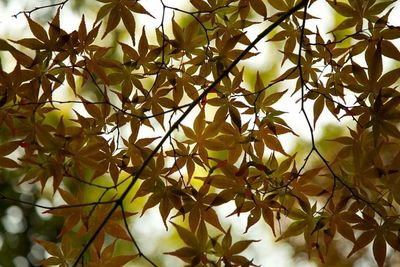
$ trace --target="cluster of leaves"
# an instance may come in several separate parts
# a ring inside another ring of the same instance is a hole
[[[246,232],[260,220],[265,221],[280,240],[302,234],[309,256],[316,254],[323,263],[332,241],[340,235],[354,244],[349,257],[372,242],[374,258],[380,267],[384,265],[388,246],[400,251],[399,193],[400,189],[400,132],[398,128],[400,96],[396,86],[400,73],[400,68],[383,66],[384,59],[394,66],[400,61],[400,52],[394,44],[400,37],[400,28],[388,23],[392,1],[379,2],[372,0],[326,1],[333,10],[345,18],[332,31],[329,40],[316,29],[307,28],[307,21],[318,19],[307,11],[316,1],[210,0],[191,0],[187,10],[163,4],[160,27],[154,29],[144,28],[138,32],[135,21],[143,16],[154,18],[138,1],[120,0],[97,0],[101,3],[92,26],[88,27],[84,15],[76,31],[67,32],[61,28],[61,9],[68,1],[62,2],[53,19],[45,27],[34,21],[29,11],[24,13],[33,37],[16,40],[0,40],[0,50],[14,57],[15,67],[10,72],[0,69],[0,124],[7,132],[7,139],[0,147],[0,167],[18,170],[21,175],[20,183],[37,183],[42,190],[50,183],[52,192],[61,196],[64,204],[47,208],[49,213],[63,218],[64,224],[59,236],[60,244],[37,239],[50,255],[42,264],[65,266],[119,266],[140,257],[157,267],[153,261],[142,253],[130,230],[128,219],[157,206],[166,229],[173,224],[185,246],[167,254],[176,256],[191,266],[255,266],[254,262],[240,254],[255,240],[232,241],[231,231],[222,225],[215,208],[231,202],[235,207],[230,215],[247,216]],[[310,130],[311,144],[305,158],[287,154],[280,141],[280,135],[295,134],[274,105],[286,94],[300,95],[299,106]],[[282,73],[266,82],[258,72],[250,87],[244,81],[246,59],[256,56],[255,45],[273,32],[268,41],[282,45]],[[349,117],[355,122],[348,128],[349,134],[330,140],[338,150],[330,160],[317,148],[314,132],[319,116],[325,109],[339,120]],[[123,25],[133,43],[119,41],[104,47],[101,40]],[[253,42],[248,37],[247,28],[261,21],[269,25]],[[132,254],[121,256],[115,248],[117,242],[131,242]],[[173,17],[170,25],[164,20],[167,11],[185,17],[188,22],[184,27]],[[276,225],[284,215],[290,223],[284,231],[277,233]],[[282,81],[292,81],[291,89],[279,90]],[[60,115],[65,106],[72,107],[74,112]],[[313,106],[313,121],[307,111],[306,106]],[[144,200],[133,213],[131,202],[140,203]],[[319,158],[318,164],[309,160],[313,154]],[[193,123],[182,122],[189,116],[193,118]],[[187,226],[177,224],[183,219]],[[117,49],[120,56],[111,53]]]

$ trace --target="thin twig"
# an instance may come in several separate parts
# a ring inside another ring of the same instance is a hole
[[[215,88],[217,84],[233,70],[236,66],[247,54],[250,50],[254,48],[257,43],[265,37],[277,27],[285,20],[308,3],[308,0],[303,0],[286,12],[256,37],[241,53],[225,70],[221,75],[214,80],[191,104],[177,120],[167,132],[145,160],[130,183],[108,213],[80,252],[76,260],[72,266],[76,267],[83,256],[100,232],[117,209],[122,203],[138,180],[141,175],[154,156],[155,156],[172,133],[178,128],[181,123],[187,116],[201,101],[209,92]]]

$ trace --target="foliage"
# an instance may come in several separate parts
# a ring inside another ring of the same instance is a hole
[[[394,42],[400,38],[400,28],[388,23],[393,1],[357,0],[342,1],[206,0],[192,0],[186,10],[166,5],[161,0],[162,14],[150,14],[139,1],[98,0],[97,16],[91,26],[83,15],[78,28],[70,32],[63,30],[61,20],[66,1],[15,14],[19,18],[24,15],[33,36],[14,40],[0,39],[0,50],[13,56],[14,68],[8,71],[0,69],[0,123],[5,132],[0,149],[0,168],[14,170],[20,175],[19,184],[34,183],[42,190],[61,196],[63,202],[47,208],[46,212],[62,218],[63,224],[57,241],[35,240],[50,254],[41,265],[76,266],[121,266],[142,257],[152,266],[158,265],[142,252],[130,229],[130,222],[148,210],[157,206],[166,229],[174,227],[183,243],[182,247],[172,251],[165,248],[165,254],[177,257],[190,266],[254,266],[258,264],[241,253],[257,240],[233,241],[230,228],[226,228],[215,208],[231,202],[235,207],[230,215],[247,216],[246,231],[259,221],[264,221],[280,241],[302,234],[308,256],[316,255],[323,264],[333,241],[341,236],[353,244],[349,256],[371,244],[377,265],[384,266],[389,247],[400,251],[399,195],[400,191],[400,132],[398,128],[400,96],[396,85],[400,76],[400,53]],[[276,106],[287,95],[299,98],[298,105],[310,134],[310,143],[290,154],[281,143],[283,135],[296,135],[296,129],[287,123]],[[267,41],[283,48],[275,52],[282,57],[281,73],[273,77],[264,77],[261,70],[250,84],[245,82],[246,60],[260,55],[255,45]],[[338,120],[350,118],[354,121],[347,125],[347,134],[330,139],[330,154],[319,148],[314,136],[319,117],[324,110]],[[318,28],[306,27],[319,16],[308,11],[320,1],[328,3],[332,12],[344,17],[328,34],[321,34]],[[30,17],[33,13],[49,7],[58,7],[51,21],[44,26]],[[144,17],[162,20],[159,27],[137,29],[136,22]],[[121,28],[130,36],[107,45],[102,40]],[[249,37],[248,28],[261,22],[267,25],[252,42]],[[121,241],[133,245],[130,254],[121,254],[116,247]],[[1,192],[1,201],[14,200],[5,192]],[[164,17],[171,10],[175,14],[169,24]],[[290,89],[282,90],[282,83]]]

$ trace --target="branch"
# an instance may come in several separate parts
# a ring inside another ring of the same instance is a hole
[[[27,10],[21,11],[13,15],[13,17],[17,18],[20,14],[24,14],[28,16],[29,16],[34,12],[43,9],[47,8],[56,7],[58,6],[61,10],[64,6],[69,0],[64,0],[64,1],[57,3],[40,6],[38,6],[30,10]]]
[[[330,173],[333,177],[333,187],[331,195],[328,199],[328,202],[332,197],[335,189],[337,180],[341,184],[357,199],[364,203],[368,206],[377,214],[381,217],[384,217],[382,213],[377,209],[373,205],[373,203],[369,201],[358,193],[356,190],[349,185],[339,176],[335,172],[330,165],[327,159],[322,154],[316,146],[315,141],[314,135],[314,131],[305,109],[304,104],[305,100],[305,93],[304,95],[306,85],[304,79],[302,70],[301,59],[302,59],[301,54],[303,46],[305,25],[306,18],[307,12],[307,4],[304,8],[304,13],[302,21],[301,32],[298,54],[298,59],[297,66],[299,70],[299,77],[301,85],[301,112],[304,116],[306,120],[310,133],[312,145],[312,149],[310,153],[315,152],[322,161],[327,168]]]
[[[225,70],[222,74],[199,95],[177,120],[163,137],[144,162],[128,186],[105,217],[81,251],[74,263],[73,267],[77,266],[84,254],[88,249],[102,229],[106,224],[113,214],[122,203],[139,178],[142,173],[155,155],[156,155],[170,135],[178,128],[181,123],[188,115],[213,88],[215,88],[218,83],[230,73],[233,69],[247,54],[257,43],[265,37],[277,27],[285,20],[308,3],[308,0],[303,0],[285,13],[256,37],[246,48]]]

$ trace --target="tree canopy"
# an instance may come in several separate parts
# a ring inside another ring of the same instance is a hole
[[[74,1],[64,1],[36,7],[14,14],[17,20],[25,20],[31,35],[0,39],[0,165],[3,183],[12,183],[16,189],[31,184],[38,189],[36,197],[45,197],[52,201],[48,206],[24,199],[1,189],[0,200],[2,205],[11,202],[26,208],[37,208],[60,219],[61,226],[56,235],[45,240],[36,232],[30,232],[34,241],[48,253],[38,264],[45,266],[122,266],[139,261],[150,266],[164,266],[145,253],[132,230],[132,224],[151,209],[159,210],[159,222],[169,231],[176,231],[181,247],[161,247],[165,257],[177,257],[186,266],[257,266],[257,262],[242,253],[249,247],[257,246],[257,240],[235,237],[219,211],[219,207],[229,208],[228,217],[246,217],[245,233],[259,222],[280,241],[300,236],[304,252],[321,264],[331,261],[335,251],[339,250],[350,258],[369,245],[377,265],[384,266],[392,252],[400,250],[400,133],[399,129],[400,27],[390,21],[395,1],[357,0],[191,0],[175,5],[162,0],[154,1],[160,8],[159,13],[150,12],[143,0],[98,0],[89,6],[75,7],[82,17],[74,30],[66,30],[67,17],[63,12]],[[324,129],[319,119],[323,116],[337,122],[335,130],[317,139],[315,131]],[[332,16],[322,17],[315,5],[326,8]],[[49,21],[34,17],[44,11],[51,12]],[[253,66],[253,62],[269,59],[270,66]],[[296,143],[293,149],[283,142],[288,135]],[[302,121],[290,121],[287,117],[300,112]],[[338,246],[337,239],[349,244],[348,251]],[[298,134],[298,128],[305,126],[308,135]],[[322,25],[329,25],[329,32],[321,32]],[[159,22],[155,28],[145,21]]]

